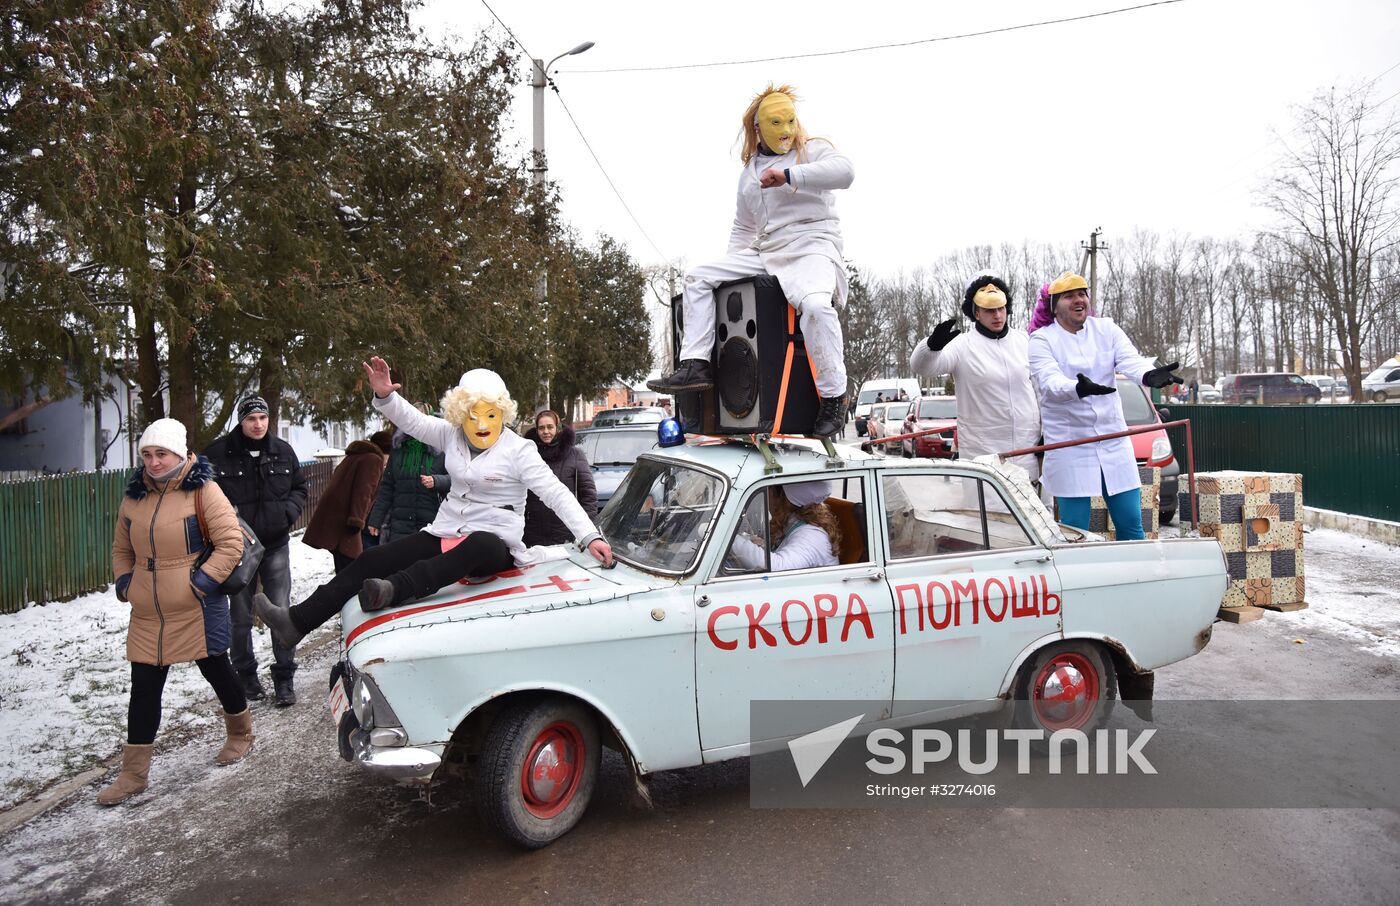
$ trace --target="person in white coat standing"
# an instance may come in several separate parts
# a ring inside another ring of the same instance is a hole
[[[929,383],[940,374],[952,374],[958,399],[957,433],[959,457],[968,459],[1037,445],[1041,434],[1041,417],[1036,391],[1030,376],[1027,334],[1010,330],[1011,292],[1006,283],[994,275],[982,274],[972,280],[965,290],[961,311],[975,323],[972,333],[958,330],[955,317],[936,325],[926,342],[917,344],[909,359],[912,372]],[[1040,464],[1034,455],[1025,455],[1009,460],[1024,469],[1033,483],[1040,478]]]
[[[1141,356],[1124,332],[1108,318],[1091,317],[1088,285],[1082,276],[1067,271],[1050,284],[1050,309],[1055,321],[1032,335],[1029,340],[1030,367],[1041,396],[1043,433],[1047,444],[1125,431],[1126,425],[1116,393],[1115,372],[1155,389],[1182,381],[1172,373],[1178,363],[1156,368],[1152,359]],[[1091,496],[1104,496],[1118,540],[1143,539],[1140,479],[1130,440],[1126,437],[1046,451],[1043,485],[1057,498],[1061,523],[1084,529],[1089,528]]]
[[[844,303],[849,287],[843,257],[843,241],[833,191],[850,187],[854,178],[853,165],[828,140],[808,137],[795,113],[796,94],[789,85],[774,88],[771,84],[748,105],[741,128],[743,170],[740,176],[735,219],[725,258],[692,268],[685,276],[680,364],[673,373],[647,383],[651,390],[668,394],[709,389],[715,384],[711,357],[715,339],[714,289],[723,282],[767,273],[777,278],[788,301],[801,317],[801,329],[815,370],[816,386],[821,399],[812,435],[830,437],[842,430],[847,379],[844,361],[844,342],[836,307]]]
[[[429,417],[401,398],[386,361],[376,356],[363,366],[375,395],[373,405],[383,416],[413,437],[443,451],[452,489],[432,523],[420,532],[368,550],[302,602],[289,608],[278,607],[261,594],[254,598],[255,609],[279,644],[289,645],[334,616],[357,590],[362,609],[368,612],[409,603],[462,578],[491,576],[532,558],[522,541],[527,492],[532,492],[562,519],[579,545],[607,566],[613,565],[612,550],[571,492],[542,460],[535,444],[505,426],[515,418],[516,406],[499,375],[486,369],[470,369],[442,399],[443,418]]]

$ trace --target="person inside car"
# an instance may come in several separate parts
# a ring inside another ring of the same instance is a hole
[[[541,458],[536,445],[505,427],[515,419],[516,405],[499,375],[487,369],[468,370],[442,400],[443,419],[421,413],[396,392],[402,386],[392,381],[388,363],[376,355],[363,365],[375,395],[373,404],[380,413],[409,434],[444,451],[453,489],[426,530],[369,550],[300,603],[290,608],[276,606],[264,595],[254,597],[256,610],[279,644],[291,645],[338,613],[348,598],[358,590],[360,607],[367,613],[425,597],[464,577],[485,577],[542,559],[541,548],[526,548],[523,541],[526,494],[532,491],[565,523],[579,547],[609,567],[613,562],[612,551],[578,501]]]
[[[773,572],[837,565],[839,561],[841,533],[835,516],[825,502],[830,493],[830,484],[824,480],[770,487],[767,492],[769,519],[768,536],[772,551],[768,554],[762,546],[741,535],[736,536],[731,546],[729,558],[732,565],[748,570],[762,570],[766,567]]]

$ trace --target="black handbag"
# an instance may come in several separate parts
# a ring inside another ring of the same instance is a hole
[[[264,547],[252,529],[239,514],[238,521],[243,538],[243,551],[239,562],[218,588],[218,595],[233,595],[242,591],[253,581],[264,554]],[[213,553],[214,547],[210,540],[204,514],[202,494],[203,488],[195,492],[197,521],[206,546],[195,564],[196,568],[201,567]]]

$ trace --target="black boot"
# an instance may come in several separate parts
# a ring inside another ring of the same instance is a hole
[[[281,677],[273,676],[274,690],[274,702],[277,707],[288,707],[294,705],[297,699],[294,689],[292,676]]]
[[[844,426],[845,400],[844,395],[836,398],[821,398],[816,419],[812,431],[812,436],[829,438],[838,435]]]
[[[647,387],[655,392],[669,394],[710,389],[714,386],[713,370],[709,361],[701,359],[686,359],[681,361],[679,368],[669,375],[647,382]]]
[[[395,604],[395,589],[393,583],[387,579],[375,578],[369,578],[364,581],[359,596],[359,602],[363,612],[375,612]]]
[[[266,691],[256,674],[250,674],[248,675],[240,674],[239,678],[245,693],[245,697],[250,701],[260,701],[265,699],[266,695]]]

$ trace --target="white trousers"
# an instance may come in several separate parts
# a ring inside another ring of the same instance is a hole
[[[823,399],[843,396],[847,386],[842,329],[832,301],[838,282],[834,263],[822,256],[803,256],[800,267],[777,275],[790,302],[802,318],[801,327],[808,354],[816,370],[816,387]],[[745,250],[693,268],[686,273],[683,295],[683,329],[680,358],[710,360],[715,342],[715,313],[714,290],[720,283],[769,273],[757,251]],[[814,280],[793,277],[800,271],[820,275],[826,268],[830,269]]]

